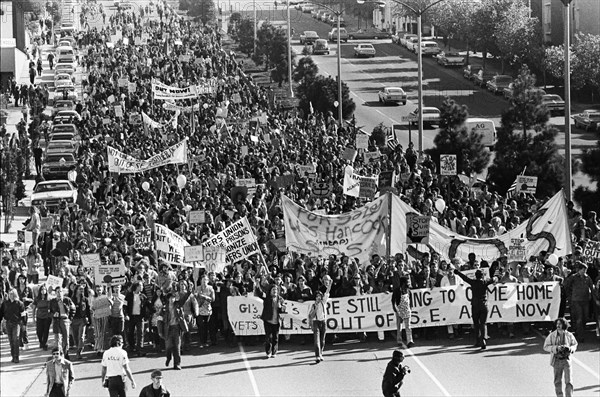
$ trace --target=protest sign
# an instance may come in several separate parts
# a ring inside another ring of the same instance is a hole
[[[408,213],[410,214],[406,214],[407,236],[407,244],[418,243],[427,244],[429,241],[429,234],[430,216],[424,216],[413,213]]]
[[[54,218],[50,216],[51,217],[41,217],[40,224],[40,233],[44,233],[49,232],[51,231],[54,224]]]
[[[296,164],[295,168],[300,176],[307,176],[312,173],[316,172],[316,167],[312,164],[304,165]]]
[[[116,117],[122,118],[123,116],[123,111],[121,105],[115,105],[114,108],[114,112]]]
[[[137,84],[135,82],[132,82],[128,83],[128,92],[131,93],[135,93],[137,88]]]
[[[186,240],[165,226],[159,224],[155,224],[155,237],[157,254],[159,259],[163,259],[168,264],[177,266],[179,265],[190,266],[192,265],[184,262],[185,248],[190,245]]]
[[[364,153],[363,158],[364,158],[364,162],[368,164],[369,163],[373,161],[378,160],[381,156],[381,154],[378,150],[374,152],[368,152]]]
[[[173,100],[179,99],[179,100],[196,98],[198,95],[196,87],[192,85],[187,87],[179,88],[181,87],[176,87],[168,86],[162,83],[153,80],[152,85],[152,91],[154,99]]]
[[[241,156],[247,156],[248,154],[248,147],[247,145],[243,145],[242,147],[241,145]]]
[[[89,269],[93,269],[95,282],[96,285],[107,285],[109,282],[112,285],[120,285],[125,284],[126,280],[125,273],[126,273],[124,264],[114,264],[109,261],[101,259],[99,254],[85,254],[81,256],[83,267]]]
[[[441,154],[440,157],[440,175],[457,175],[457,156],[453,154]]]
[[[560,288],[557,282],[543,282],[545,283],[501,284],[488,287],[488,304],[489,310],[488,323],[519,322],[538,322],[551,321],[557,317],[560,304]],[[334,298],[328,300],[326,309],[327,313],[326,327],[329,331],[335,333],[351,333],[396,330],[396,317],[392,307],[391,294],[369,294],[371,295]],[[411,328],[417,328],[467,324],[472,324],[472,317],[470,299],[470,285],[456,285],[454,286],[410,290],[411,298]],[[229,296],[227,302],[227,310],[230,323],[235,334],[239,336],[259,335],[264,334],[264,323],[257,314],[262,313],[263,301],[255,296]],[[298,302],[285,300],[285,310],[281,313],[280,334],[313,334],[308,324],[308,313],[314,301]]]
[[[593,241],[588,239],[583,249],[583,255],[587,258],[600,258],[600,242],[598,241]]]
[[[234,93],[232,96],[232,102],[238,104],[242,102],[241,99],[241,97],[239,93]]]
[[[104,125],[108,125],[112,123],[110,122],[112,122],[110,118],[103,118],[102,120],[102,124]]]
[[[129,82],[127,78],[119,78],[118,81],[118,87],[123,88],[128,87]]]
[[[342,154],[342,158],[351,162],[354,162],[357,154],[357,150],[349,147],[346,147],[343,152]]]
[[[134,237],[134,247],[138,250],[152,250],[151,230],[147,229],[136,229]]]
[[[218,246],[226,248],[227,253],[225,261],[233,263],[260,252],[256,238],[246,218],[244,217],[231,225],[221,232],[207,239],[203,244],[206,247],[213,247]]]
[[[517,177],[517,184],[516,189],[519,194],[519,192],[526,193],[535,194],[537,189],[538,177],[519,175]]]
[[[360,175],[354,173],[354,170],[352,166],[349,165],[345,167],[344,172],[343,189],[343,193],[349,196],[355,197],[359,197],[360,191]]]
[[[345,253],[351,257],[355,257],[362,263],[368,263],[373,254],[385,254],[385,249],[382,243],[384,237],[389,196],[386,195],[356,210],[340,215],[323,216],[299,206],[286,196],[282,196],[282,207],[284,218],[286,245],[289,250],[298,253],[312,256]]]
[[[133,125],[141,125],[142,123],[142,117],[140,113],[133,112],[135,113],[129,113],[129,123]]]
[[[363,198],[372,199],[375,195],[377,191],[377,187],[378,177],[360,177],[360,182],[359,197]]]
[[[386,191],[393,186],[393,179],[394,171],[382,171],[379,175],[378,185],[382,192]]]
[[[285,188],[285,187],[293,185],[294,181],[294,175],[288,174],[280,176],[277,176],[276,181],[277,188]]]
[[[311,186],[313,196],[317,197],[318,198],[324,198],[329,197],[331,193],[332,187],[329,183],[325,182],[313,182]]]
[[[525,240],[520,238],[511,238],[507,258],[508,262],[527,262],[527,250],[524,244]]]
[[[187,163],[187,138],[178,143],[146,160],[140,160],[121,152],[109,146],[107,147],[109,168],[109,172],[126,173],[133,173],[142,172],[168,164],[183,164]]]
[[[53,275],[48,275],[47,279],[45,285],[46,283],[47,290],[49,294],[54,291],[54,289],[58,287],[62,288],[63,283],[64,279],[62,277],[58,277]]]
[[[199,268],[205,268],[207,272],[213,272],[218,273],[222,272],[227,263],[226,258],[227,251],[226,248],[218,246],[209,247],[199,246],[189,246],[185,248],[185,261],[189,263],[195,262],[199,262]]]
[[[199,211],[190,211],[189,216],[190,225],[191,224],[201,224],[205,223],[205,211],[201,210],[197,210]]]
[[[355,142],[356,149],[368,149],[369,137],[368,135],[362,134],[361,135],[360,133],[356,135],[356,144]]]

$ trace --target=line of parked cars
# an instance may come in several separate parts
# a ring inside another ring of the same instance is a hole
[[[314,7],[310,11],[312,17],[318,20],[329,24],[333,26],[337,26],[337,18],[336,14],[330,11],[322,9],[317,9],[313,6],[310,7]],[[340,14],[340,26],[345,28],[346,23],[343,17]],[[304,11],[304,5],[300,4],[296,6],[296,9]]]

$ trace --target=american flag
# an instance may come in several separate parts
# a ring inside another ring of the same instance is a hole
[[[398,144],[398,142],[394,136],[390,135],[388,137],[387,135],[386,143],[388,148],[393,151],[396,147]]]
[[[517,185],[518,177],[516,177],[514,181],[507,191],[506,196],[508,197],[506,198],[511,198],[514,196],[515,196],[517,189]],[[524,175],[527,167],[525,167],[520,175],[520,176]]]

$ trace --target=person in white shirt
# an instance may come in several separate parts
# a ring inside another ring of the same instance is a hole
[[[565,318],[561,317],[555,320],[556,330],[550,333],[546,338],[543,346],[544,350],[551,353],[551,358],[550,363],[554,370],[554,380],[555,390],[557,397],[561,397],[564,395],[571,397],[573,393],[573,388],[571,372],[571,361],[570,356],[577,350],[578,342],[572,333],[568,331],[569,323]],[[562,381],[563,373],[565,381],[565,392],[563,395]]]
[[[102,385],[108,387],[110,397],[126,397],[124,377],[126,375],[131,382],[132,388],[135,389],[136,384],[129,366],[129,361],[127,353],[122,347],[124,338],[120,335],[115,335],[111,338],[110,345],[110,349],[104,352],[101,363],[102,367],[102,372],[101,377],[102,381]]]
[[[316,364],[323,361],[323,352],[325,341],[327,313],[327,304],[330,294],[330,289],[333,281],[328,276],[324,280],[326,287],[325,293],[319,289],[316,293],[316,299],[309,312],[309,324],[313,330],[314,340],[314,347]]]

